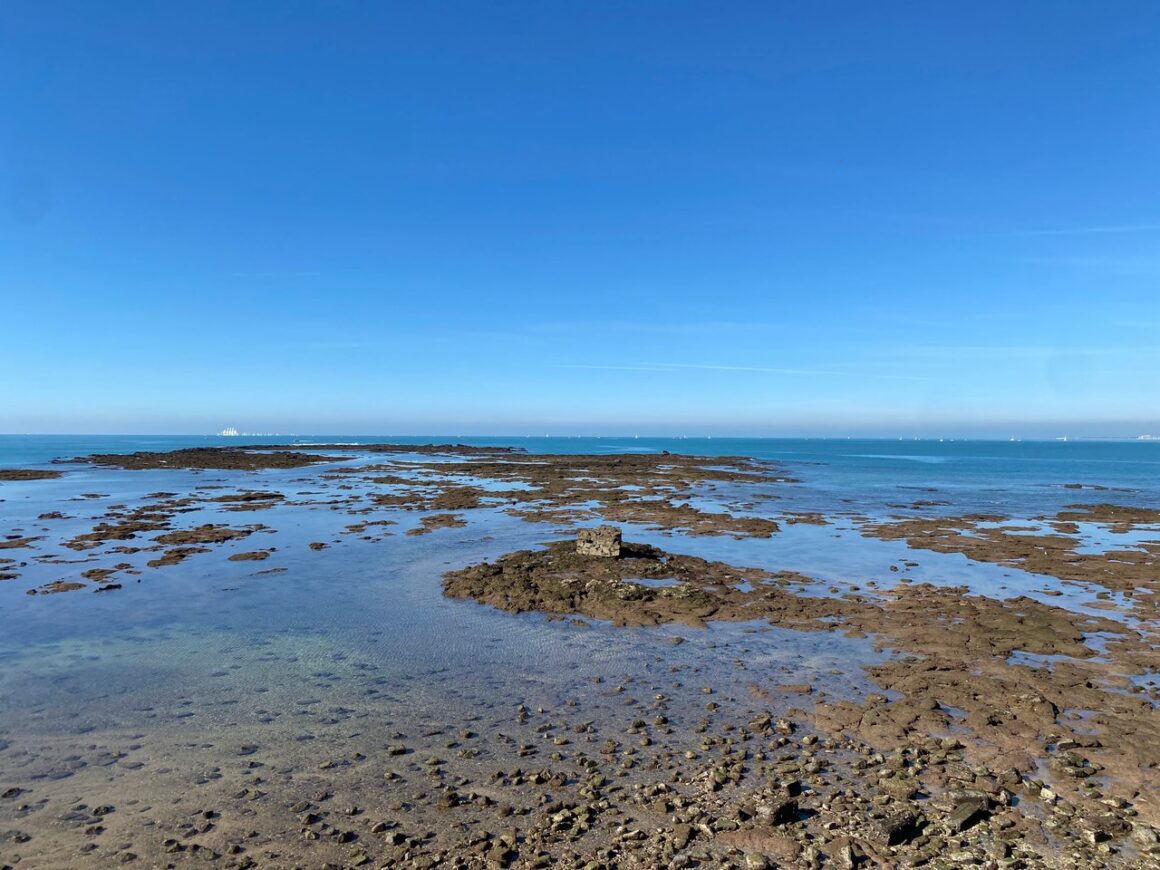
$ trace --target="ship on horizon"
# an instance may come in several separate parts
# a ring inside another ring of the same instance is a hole
[[[239,432],[236,428],[232,427],[226,427],[218,433],[217,432],[218,436],[227,437],[234,437],[239,436]]]

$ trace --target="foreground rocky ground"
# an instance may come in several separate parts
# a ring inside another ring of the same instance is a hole
[[[913,798],[940,798],[947,813],[942,831],[958,836],[957,860],[1010,858],[991,826],[964,833],[997,805],[1012,809],[999,831],[1014,829],[1016,838],[1071,853],[1078,866],[1096,866],[1115,851],[1111,844],[1134,833],[1133,860],[1144,861],[1156,844],[1154,788],[1160,759],[1160,718],[1156,710],[1157,692],[1119,695],[1099,687],[1081,661],[1094,653],[1082,644],[1085,632],[1117,636],[1114,669],[1155,662],[1154,639],[1109,620],[1072,613],[1025,598],[1002,603],[954,589],[906,586],[880,598],[802,596],[787,590],[802,578],[721,564],[628,544],[618,560],[579,556],[569,540],[540,551],[525,551],[446,575],[445,592],[515,612],[534,610],[557,615],[578,614],[628,625],[764,618],[779,625],[814,631],[873,631],[880,644],[905,654],[870,669],[873,679],[895,696],[875,695],[863,703],[818,704],[814,722],[848,749],[876,747],[891,753],[892,767],[857,766],[872,773],[857,790],[875,806],[893,806],[908,822],[909,835],[896,834],[878,853],[860,841],[864,856],[883,862],[889,856],[932,861],[948,844],[939,837],[934,851],[915,855],[907,844],[918,832],[913,817],[940,805]],[[1015,650],[1076,658],[1071,668],[1037,669],[1007,664]],[[1073,722],[1061,715],[1069,708],[1097,710],[1098,716]],[[1051,788],[1033,774],[1042,768],[1054,774]],[[840,826],[849,834],[857,823],[849,817]],[[1113,771],[1111,790],[1098,786]],[[947,768],[949,747],[958,763]]]
[[[1160,692],[1157,688],[1158,542],[1093,551],[1080,540],[1092,523],[1127,539],[1157,525],[1160,513],[1139,507],[1083,505],[1037,519],[1034,529],[991,515],[853,518],[866,536],[906,542],[914,552],[952,553],[1097,589],[1091,608],[1056,606],[1048,596],[986,597],[962,588],[910,581],[901,563],[897,575],[861,586],[831,587],[798,573],[735,565],[694,556],[697,536],[762,540],[795,523],[825,524],[833,518],[777,509],[778,489],[794,482],[780,467],[745,459],[659,455],[533,456],[500,449],[380,445],[372,450],[315,446],[90,457],[123,470],[197,470],[199,474],[300,470],[292,489],[230,479],[148,494],[139,504],[111,504],[99,493],[88,493],[0,539],[0,579],[20,580],[59,567],[60,576],[27,592],[121,591],[129,578],[145,582],[197,558],[272,563],[294,555],[291,545],[259,545],[285,510],[327,511],[346,519],[335,535],[293,544],[314,550],[462,527],[487,510],[567,529],[597,521],[629,523],[680,539],[671,549],[628,543],[619,559],[579,556],[570,536],[445,574],[444,594],[513,613],[546,613],[570,632],[598,619],[630,631],[650,626],[762,622],[799,631],[868,638],[890,655],[865,669],[878,691],[843,700],[788,675],[775,695],[750,682],[744,648],[727,651],[739,676],[727,686],[674,666],[668,680],[626,678],[552,709],[512,705],[499,716],[462,714],[405,731],[363,721],[349,708],[319,719],[340,737],[301,756],[273,743],[240,744],[227,762],[194,774],[177,760],[161,779],[140,780],[131,763],[139,741],[115,747],[72,747],[48,773],[30,774],[37,751],[10,734],[0,741],[0,868],[88,866],[359,867],[1160,867]],[[18,482],[69,475],[67,464],[43,472],[18,470],[0,479]],[[105,763],[123,772],[103,783],[89,773]],[[259,510],[269,523],[235,522]]]

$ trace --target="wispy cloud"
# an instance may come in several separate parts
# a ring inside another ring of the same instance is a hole
[[[1018,262],[1039,266],[1056,267],[1068,269],[1072,268],[1085,270],[1104,271],[1125,276],[1153,275],[1160,270],[1160,258],[1132,257],[1040,257],[1036,258],[1020,258]]]
[[[1129,345],[1093,346],[1013,345],[946,345],[916,345],[885,348],[874,355],[887,359],[910,359],[934,362],[952,362],[956,364],[982,359],[991,361],[1023,359],[1034,360],[1102,358],[1113,360],[1124,358],[1131,359],[1151,358],[1160,355],[1160,348],[1153,346]]]
[[[784,324],[756,321],[715,321],[693,320],[677,322],[640,320],[585,321],[577,320],[539,323],[532,327],[535,331],[556,333],[629,332],[635,334],[683,335],[726,335],[738,333],[768,332],[784,328]]]
[[[708,371],[769,374],[814,377],[841,377],[917,381],[929,381],[935,379],[921,376],[833,370],[754,366],[722,365],[716,364],[659,363],[643,363],[639,364],[555,364],[554,368],[648,372],[674,374],[686,371]]]
[[[1140,224],[1118,224],[1063,228],[1047,228],[1012,231],[1004,235],[1021,236],[1071,236],[1140,233],[1160,231],[1160,223],[1142,223]]]

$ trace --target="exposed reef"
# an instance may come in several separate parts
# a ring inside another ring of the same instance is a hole
[[[337,461],[337,457],[304,453],[296,450],[269,448],[259,446],[251,448],[190,448],[164,452],[149,452],[143,451],[127,454],[96,454],[57,462],[82,463],[133,470],[160,469],[236,470],[285,469],[305,467],[319,463]]]
[[[61,477],[63,472],[55,470],[33,469],[0,469],[0,483],[5,481],[12,482],[57,479]]]
[[[1140,588],[1149,588],[1160,594],[1160,529],[1156,530],[1155,539],[1121,547],[1112,546],[1096,552],[1081,551],[1082,540],[1076,522],[1105,524],[1109,536],[1123,535],[1140,527],[1160,524],[1160,510],[1127,506],[1101,505],[1074,505],[1052,517],[1040,518],[1030,525],[1012,520],[1002,515],[980,514],[930,518],[917,518],[864,524],[863,532],[885,540],[905,540],[910,547],[947,553],[960,553],[976,561],[995,563],[1066,580],[1089,582],[1129,594]]]

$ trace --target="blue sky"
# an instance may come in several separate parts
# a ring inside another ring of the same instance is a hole
[[[1160,429],[1160,5],[1154,2],[700,3],[23,2],[4,0],[0,19],[0,432],[207,432],[230,424],[247,431],[380,433],[903,434],[1133,434]]]

